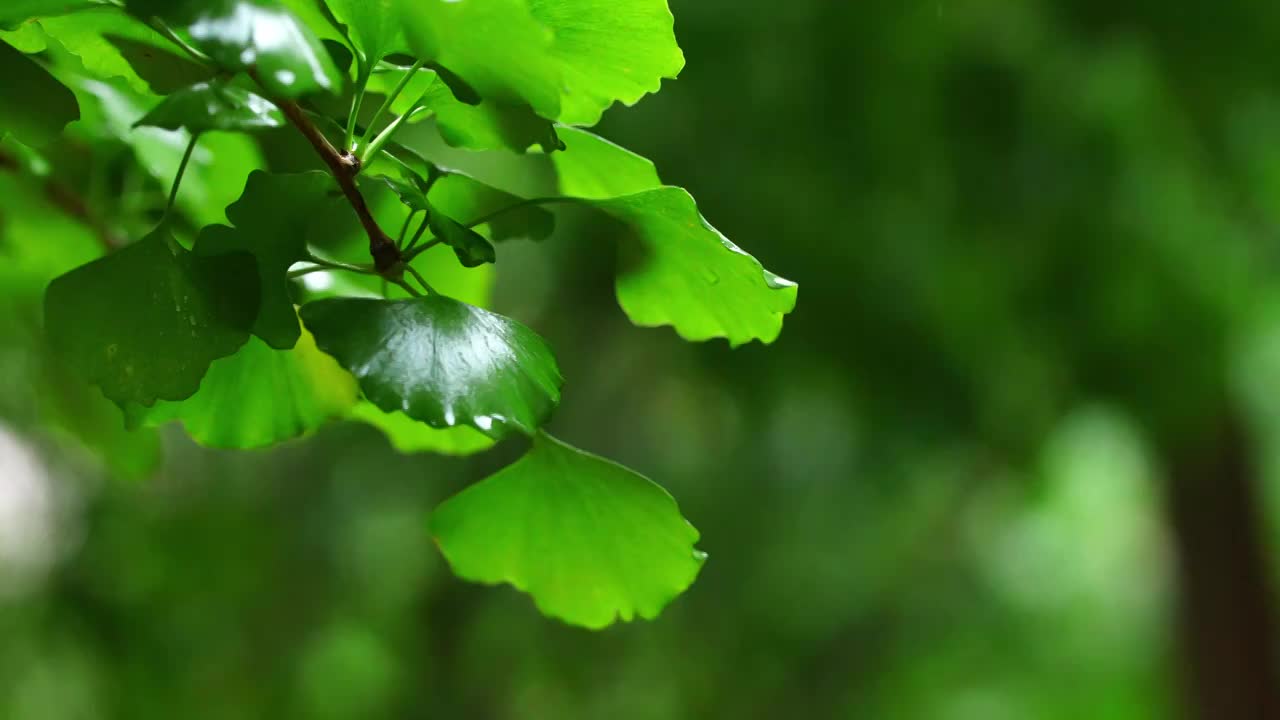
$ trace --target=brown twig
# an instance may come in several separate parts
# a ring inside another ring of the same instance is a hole
[[[126,245],[126,240],[110,228],[108,224],[96,215],[84,200],[72,189],[50,178],[44,182],[42,189],[48,201],[67,215],[77,220],[92,230],[102,246],[104,251],[109,253]],[[16,173],[21,172],[21,165],[16,158],[0,151],[0,170]]]
[[[360,169],[359,160],[347,151],[335,148],[325,135],[316,127],[296,103],[284,100],[274,100],[287,118],[306,138],[328,166],[357,215],[369,238],[369,250],[378,273],[385,273],[401,265],[402,256],[394,241],[381,229],[369,209],[355,182]]]

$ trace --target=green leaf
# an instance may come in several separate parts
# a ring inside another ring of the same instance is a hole
[[[428,213],[429,225],[436,238],[452,248],[463,266],[470,268],[496,261],[496,253],[492,244],[473,229],[467,228],[433,207]]]
[[[113,46],[132,69],[135,75],[147,84],[152,92],[163,95],[213,78],[213,71],[165,48],[157,47],[152,42],[142,41],[107,32],[103,37]]]
[[[320,39],[311,28],[284,6],[264,0],[212,0],[177,2],[167,5],[151,0],[145,3],[130,2],[130,8],[145,13],[149,10],[185,27],[196,47],[208,55],[221,67],[231,72],[254,71],[265,89],[274,97],[295,98],[316,92],[340,90],[343,80]]]
[[[556,118],[560,114],[561,68],[551,54],[553,32],[534,18],[525,0],[473,0],[462,2],[447,0],[401,0],[403,29],[409,43],[420,58],[437,62],[462,78],[486,100],[504,104],[527,104],[545,118]]]
[[[564,92],[558,121],[566,124],[591,126],[599,122],[604,111],[617,100],[632,106],[648,93],[658,92],[663,78],[675,78],[684,65],[684,58],[674,36],[674,19],[665,0],[528,0],[534,17],[554,31],[552,54],[560,63]]]
[[[86,73],[100,80],[123,79],[133,93],[145,94],[154,89],[138,72],[119,46],[122,39],[145,47],[151,47],[158,60],[168,60],[172,63],[171,70],[191,71],[191,63],[183,59],[173,60],[170,54],[158,48],[169,48],[169,42],[155,31],[114,7],[106,6],[66,16],[42,19],[39,23],[45,34],[79,59]]]
[[[456,456],[465,456],[485,451],[495,445],[493,440],[474,428],[467,426],[438,429],[413,419],[399,411],[388,413],[369,402],[363,401],[356,404],[348,416],[352,420],[368,424],[380,430],[388,439],[393,448],[404,454],[433,453]]]
[[[279,127],[284,124],[284,116],[276,106],[264,98],[245,89],[215,81],[202,82],[174,92],[134,124],[136,126],[151,126],[174,130],[184,128],[193,133],[219,130],[226,131],[247,131]]]
[[[75,96],[36,62],[4,42],[0,42],[0,97],[5,98],[0,104],[0,134],[8,132],[27,145],[42,146],[58,137],[65,125],[79,117],[79,109]]]
[[[53,347],[70,367],[101,387],[107,398],[122,406],[128,403],[150,406],[158,400],[182,400],[194,394],[211,362],[236,352],[246,341],[258,307],[257,277],[252,257],[241,254],[202,259],[178,246],[162,227],[138,243],[65,274],[51,282],[45,298],[46,327]]]
[[[467,81],[486,100],[509,105],[529,104],[540,116],[570,124],[593,125],[599,121],[605,109],[617,101],[632,105],[647,93],[658,91],[662,78],[674,78],[685,62],[674,36],[674,21],[665,0],[471,0],[465,3],[448,0],[402,0],[405,33],[411,45],[422,58],[435,60]]]
[[[488,584],[508,583],[531,595],[543,614],[596,630],[617,620],[652,619],[675,597],[689,587],[700,571],[706,555],[693,548],[700,535],[681,515],[675,502],[661,487],[629,469],[571,447],[541,432],[524,458],[445,502],[432,515],[431,526],[438,545],[457,576]]]
[[[85,119],[77,126],[106,137],[120,140],[133,149],[141,166],[163,191],[169,188],[191,137],[185,130],[175,131],[152,127],[133,127],[133,123],[146,114],[148,97],[134,93],[122,84],[89,78],[69,72],[59,76],[72,87],[80,101]],[[238,198],[249,174],[265,165],[258,147],[251,139],[238,134],[212,132],[202,135],[193,153],[178,194],[177,205],[198,227],[225,221],[224,209]]]
[[[6,0],[0,9],[0,27],[7,28],[12,28],[32,18],[52,16],[75,11],[101,4],[102,0]]]
[[[295,347],[286,351],[276,351],[254,337],[235,354],[213,362],[196,395],[180,402],[159,402],[152,408],[128,407],[130,425],[156,427],[171,421],[181,422],[190,436],[205,447],[232,449],[260,448],[302,436],[347,413],[356,404],[358,392],[355,380],[330,357],[318,350],[309,334],[304,334]]]
[[[639,242],[637,261],[618,275],[616,290],[620,305],[635,324],[647,327],[670,325],[684,338],[695,342],[723,336],[735,347],[757,339],[768,344],[779,336],[784,316],[794,309],[798,286],[765,270],[755,258],[744,252],[703,219],[692,197],[682,188],[662,186],[650,162],[583,130],[561,128],[569,150],[552,156],[564,194],[582,199],[633,228]]]
[[[485,218],[493,218],[479,226],[483,230],[481,234],[496,242],[514,239],[543,240],[554,231],[555,216],[544,208],[533,205],[521,205],[524,199],[510,193],[496,189],[456,170],[439,170],[437,179],[431,183],[409,170],[404,171],[410,181],[384,174],[376,174],[369,176],[383,181],[407,207],[417,211],[436,209],[453,218],[465,218],[466,225]],[[423,189],[429,186],[429,191],[424,194]]]
[[[363,58],[367,67],[371,67],[387,55],[404,49],[405,44],[398,12],[398,0],[324,0],[336,19],[347,27],[352,45]]]
[[[392,105],[391,110],[398,115],[409,114],[409,122],[415,122],[434,117],[441,136],[450,146],[473,150],[489,150],[506,149],[522,153],[536,144],[549,153],[562,148],[553,123],[536,115],[528,106],[503,104],[491,101],[470,104],[459,101],[436,71],[423,69],[418,71]],[[368,86],[371,91],[387,95],[409,70],[383,64],[371,78]]]
[[[356,221],[351,209],[336,192],[336,184],[327,173],[318,172],[278,175],[261,172],[251,174],[240,198],[226,210],[233,227],[215,225],[204,228],[196,242],[194,250],[200,256],[215,256],[237,252],[251,253],[256,257],[260,284],[261,307],[252,332],[274,348],[289,349],[299,340],[300,328],[289,291],[287,273],[291,265],[308,258],[308,239],[342,232]]]
[[[330,354],[355,375],[366,397],[385,412],[401,410],[408,416],[437,428],[471,425],[498,439],[513,430],[531,434],[544,423],[559,401],[562,378],[549,345],[535,333],[511,319],[438,295],[408,300],[332,299],[308,303],[301,308],[301,317],[322,350]]]

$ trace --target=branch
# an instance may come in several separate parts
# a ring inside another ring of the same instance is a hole
[[[108,253],[125,246],[127,242],[123,237],[111,229],[103,219],[95,215],[86,202],[72,189],[51,179],[44,182],[42,189],[48,201],[69,216],[89,227],[95,234],[104,251]],[[0,151],[0,169],[18,174],[21,170],[21,166],[17,159]]]
[[[307,139],[329,168],[357,215],[369,238],[369,250],[379,273],[385,273],[398,265],[402,260],[400,252],[395,243],[377,224],[355,182],[356,177],[360,170],[359,160],[350,153],[336,149],[296,103],[286,100],[272,99],[289,120]]]

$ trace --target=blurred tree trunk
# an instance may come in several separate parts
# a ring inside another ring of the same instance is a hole
[[[1265,552],[1254,452],[1242,424],[1229,414],[1201,443],[1169,450],[1168,509],[1178,557],[1179,606],[1184,678],[1182,685],[1188,696],[1189,716],[1200,720],[1280,720],[1280,692],[1269,568]]]

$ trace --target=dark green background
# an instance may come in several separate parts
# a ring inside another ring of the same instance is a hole
[[[1175,717],[1190,685],[1176,613],[1186,592],[1165,492],[1187,454],[1214,447],[1221,426],[1243,429],[1267,568],[1275,571],[1280,485],[1280,4],[1257,2],[672,0],[688,69],[634,109],[611,109],[600,132],[655,160],[665,181],[689,188],[712,223],[772,270],[800,283],[800,302],[774,346],[685,345],[670,331],[631,328],[611,296],[615,228],[579,211],[563,211],[555,238],[501,248],[495,307],[535,327],[556,347],[568,386],[551,430],[568,441],[638,468],[673,492],[711,555],[698,582],[658,620],[589,634],[543,618],[515,591],[471,586],[451,577],[424,530],[432,506],[518,455],[518,442],[471,461],[397,456],[374,430],[345,424],[270,452],[213,453],[167,432],[164,470],[146,482],[113,479],[39,429],[21,431],[52,473],[47,513],[33,512],[3,470],[21,457],[8,430],[0,441],[0,570],[10,544],[10,571],[0,573],[0,717],[18,720],[193,718],[852,718],[1132,720]]]

